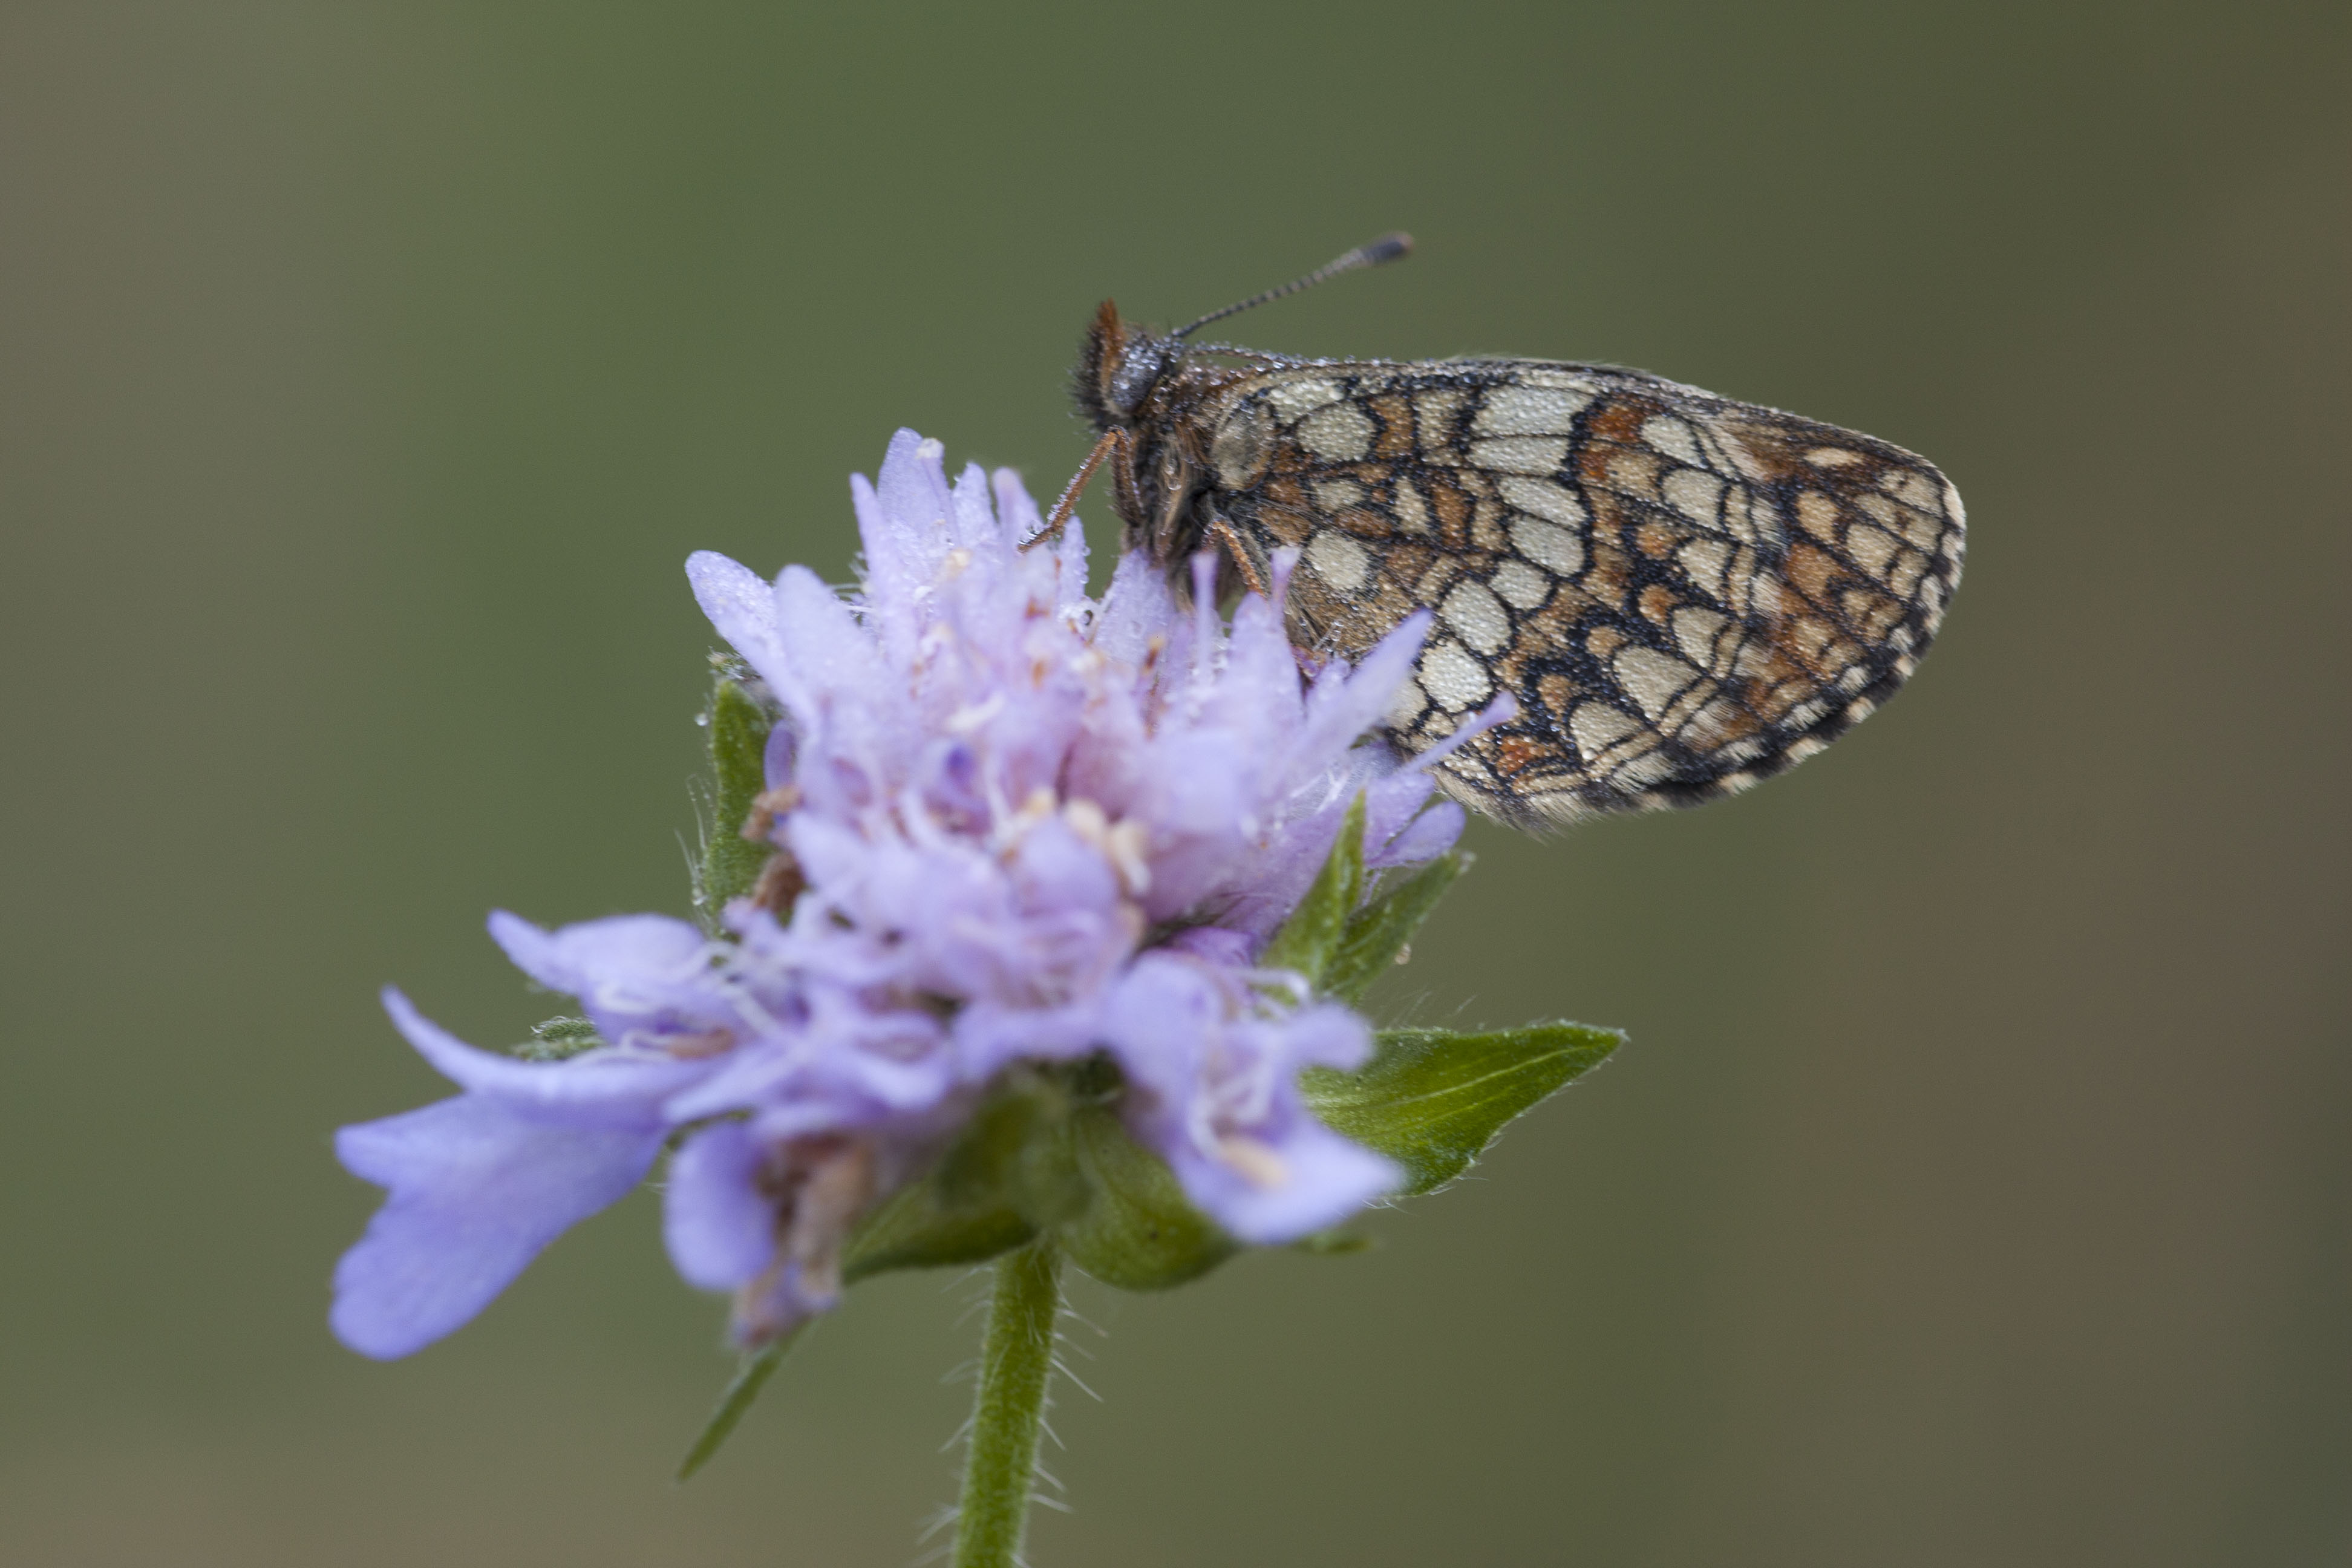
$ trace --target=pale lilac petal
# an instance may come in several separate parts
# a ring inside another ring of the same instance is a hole
[[[965,1007],[955,1021],[953,1037],[962,1077],[970,1083],[983,1083],[1016,1059],[1071,1059],[1099,1049],[1105,1037],[1100,1004],[1092,998],[1057,1007],[1010,1007],[980,1001]]]
[[[1119,559],[1099,612],[1091,645],[1106,656],[1135,668],[1143,666],[1155,638],[1165,639],[1170,625],[1175,621],[1174,604],[1163,574],[1151,564],[1141,552],[1129,552]]]
[[[1302,1116],[1281,1141],[1266,1144],[1279,1179],[1263,1183],[1229,1163],[1181,1151],[1170,1161],[1190,1197],[1238,1239],[1253,1245],[1281,1245],[1340,1222],[1402,1184],[1403,1173],[1394,1163]]]
[[[806,568],[793,564],[780,574],[774,589],[779,638],[791,668],[800,679],[814,710],[803,712],[793,693],[780,689],[805,723],[817,723],[839,703],[880,703],[890,695],[891,686],[873,639],[859,625],[852,610],[834,590]]]
[[[717,630],[758,673],[782,694],[793,690],[798,684],[781,636],[772,588],[768,582],[727,556],[708,551],[696,552],[688,558],[688,575],[698,602]]]
[[[1368,842],[1367,867],[1375,869],[1424,863],[1451,849],[1459,839],[1466,821],[1466,813],[1459,804],[1447,799],[1431,804],[1385,842],[1376,847]]]
[[[665,1240],[676,1268],[688,1283],[706,1289],[732,1289],[757,1277],[774,1258],[776,1215],[773,1204],[759,1190],[758,1177],[766,1152],[744,1122],[730,1121],[711,1124],[691,1137],[675,1155],[668,1169],[665,1203]]]
[[[386,987],[382,999],[395,1026],[432,1067],[453,1081],[525,1119],[579,1128],[641,1130],[660,1125],[660,1100],[709,1072],[710,1063],[600,1049],[559,1062],[530,1062],[469,1047],[422,1016],[396,988]]]
[[[1429,611],[1418,609],[1384,637],[1341,681],[1318,680],[1310,698],[1307,729],[1299,744],[1302,755],[1316,757],[1337,754],[1383,717],[1402,683],[1412,674],[1433,619]]]
[[[616,1202],[642,1180],[660,1148],[664,1132],[559,1126],[521,1119],[483,1097],[468,1094],[394,1118],[343,1129],[336,1137],[338,1156],[352,1173],[390,1189],[390,1196],[336,1268],[331,1324],[345,1344],[373,1358],[389,1359],[410,1354],[469,1321],[562,1230]]]
[[[628,994],[651,989],[667,991],[707,968],[709,940],[690,922],[650,914],[620,916],[577,923],[551,932],[509,912],[498,910],[488,918],[488,931],[514,964],[548,989],[584,998],[593,995],[615,1010],[626,1009]]]
[[[1371,1055],[1375,1046],[1370,1028],[1357,1014],[1341,1005],[1327,1002],[1301,1007],[1281,1025],[1281,1050],[1285,1060],[1296,1066],[1319,1066],[1351,1071],[1362,1067]]]
[[[673,1123],[750,1110],[756,1111],[782,1100],[822,1106],[827,1124],[844,1128],[869,1126],[935,1105],[955,1084],[953,1067],[939,1051],[947,1033],[926,1014],[905,1010],[867,1020],[855,1034],[838,1018],[819,1017],[793,1039],[731,1053],[718,1063],[709,1077],[683,1089],[662,1107]]]
[[[943,469],[941,445],[903,428],[893,436],[876,483],[881,527],[864,539],[870,574],[900,579],[907,593],[930,581],[948,548],[947,527],[952,509]],[[888,587],[898,592],[901,583],[890,583]]]
[[[968,464],[950,487],[950,515],[956,544],[977,552],[999,542],[1000,529],[986,472],[976,464]]]
[[[999,468],[989,477],[998,516],[1006,533],[1016,542],[1026,542],[1043,527],[1043,518],[1036,503],[1025,489],[1017,471],[1009,468]]]
[[[763,748],[763,776],[765,786],[770,790],[782,789],[793,782],[797,744],[797,735],[790,722],[779,721],[772,729]]]

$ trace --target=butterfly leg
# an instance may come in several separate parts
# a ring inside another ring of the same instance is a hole
[[[1272,599],[1272,590],[1258,572],[1241,538],[1232,526],[1221,517],[1213,517],[1207,530],[1229,553],[1248,590],[1263,597]]]
[[[1131,433],[1123,429],[1113,432],[1118,438],[1111,455],[1111,473],[1115,509],[1132,534],[1149,515],[1143,499],[1143,487],[1135,462],[1138,446]]]
[[[1132,489],[1132,441],[1126,431],[1116,428],[1105,431],[1057,499],[1038,531],[1018,546],[1024,551],[1047,540],[1058,540],[1086,487],[1106,457],[1118,453],[1121,458],[1118,468],[1126,471],[1129,486]]]

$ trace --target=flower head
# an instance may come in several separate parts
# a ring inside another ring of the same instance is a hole
[[[1128,1130],[1167,1162],[1192,1202],[1243,1242],[1283,1242],[1337,1221],[1395,1185],[1392,1164],[1322,1126],[1299,1102],[1296,1079],[1307,1066],[1356,1067],[1371,1047],[1364,1022],[1259,959],[1324,862],[1353,802],[1362,798],[1368,866],[1407,866],[1446,851],[1462,828],[1459,806],[1432,799],[1428,756],[1402,767],[1370,731],[1412,667],[1427,616],[1410,618],[1360,660],[1301,673],[1277,602],[1292,562],[1277,557],[1276,599],[1245,595],[1226,626],[1217,616],[1213,560],[1194,562],[1188,603],[1140,553],[1122,559],[1100,601],[1087,597],[1083,535],[1024,552],[1039,515],[1011,471],[946,480],[937,444],[900,431],[875,484],[853,480],[866,568],[847,596],[795,565],[772,582],[719,555],[689,561],[694,593],[775,714],[754,824],[774,853],[757,891],[727,906],[717,935],[664,916],[622,916],[549,931],[501,912],[491,933],[533,980],[577,996],[603,1044],[566,1060],[528,1062],[464,1046],[388,993],[394,1021],[461,1096],[341,1134],[343,1163],[392,1195],[337,1273],[336,1330],[368,1354],[405,1354],[466,1321],[563,1228],[625,1194],[674,1141],[665,1224],[672,1260],[692,1284],[735,1292],[738,1335],[756,1342],[834,1302],[843,1238],[879,1197],[919,1171],[1013,1064],[1102,1058],[1117,1067]]]

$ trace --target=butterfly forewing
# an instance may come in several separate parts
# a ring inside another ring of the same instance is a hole
[[[1799,761],[1867,713],[1907,677],[1933,635],[1960,571],[1963,519],[1958,493],[1925,459],[1871,437],[1629,371],[1571,363],[1495,360],[1416,363],[1325,363],[1186,379],[1195,393],[1163,405],[1155,446],[1199,454],[1195,513],[1209,537],[1247,555],[1247,574],[1267,581],[1275,550],[1303,552],[1286,602],[1294,642],[1307,652],[1354,657],[1421,605],[1438,620],[1391,718],[1392,735],[1409,752],[1434,745],[1504,691],[1518,700],[1520,716],[1475,738],[1442,764],[1447,788],[1485,811],[1525,826],[1559,824],[1594,810],[1686,805],[1744,786]]]

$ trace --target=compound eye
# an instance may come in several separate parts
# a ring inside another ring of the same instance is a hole
[[[1162,342],[1144,338],[1128,347],[1112,379],[1108,401],[1121,416],[1132,416],[1167,366],[1169,355]]]

